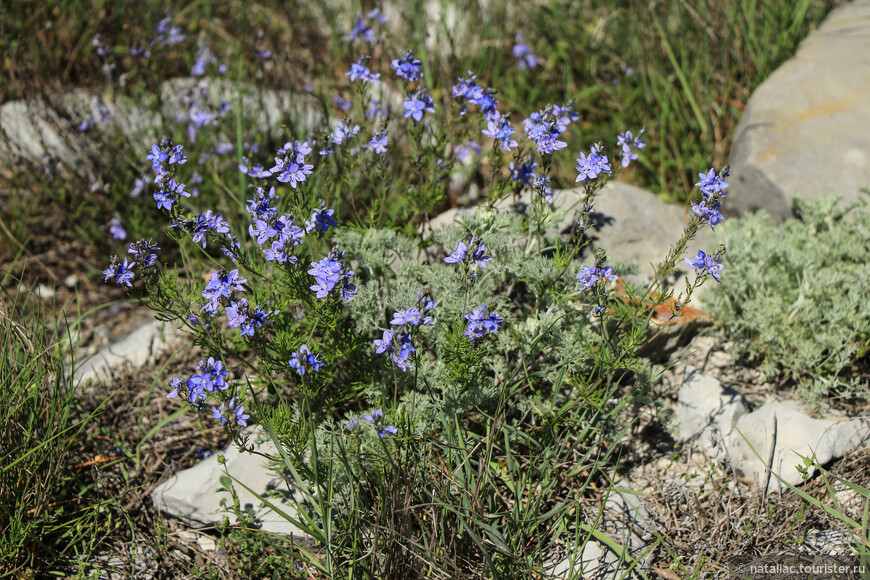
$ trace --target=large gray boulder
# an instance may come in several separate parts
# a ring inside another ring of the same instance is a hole
[[[739,215],[761,209],[767,210],[777,223],[790,217],[790,196],[797,195],[806,198],[835,194],[843,196],[845,201],[857,200],[859,188],[870,186],[870,35],[870,0],[856,0],[834,10],[817,30],[811,33],[802,43],[796,55],[780,67],[754,91],[735,133],[730,158],[732,169],[728,200],[723,207],[726,214]]]

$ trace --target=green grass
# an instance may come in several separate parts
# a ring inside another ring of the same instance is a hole
[[[24,316],[18,304],[0,303],[0,388],[4,394],[0,409],[0,576],[26,577],[54,569],[60,563],[79,556],[87,556],[103,537],[104,507],[94,497],[91,481],[76,466],[76,450],[93,415],[80,417],[79,394],[73,385],[59,339],[43,311]]]

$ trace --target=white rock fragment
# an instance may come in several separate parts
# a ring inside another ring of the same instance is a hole
[[[213,526],[221,522],[224,515],[229,515],[220,504],[222,499],[232,502],[230,493],[217,493],[221,476],[225,475],[224,468],[231,475],[296,519],[297,513],[290,498],[298,492],[289,488],[284,477],[266,469],[264,457],[241,452],[233,442],[229,447],[220,453],[227,460],[224,467],[218,463],[218,454],[214,454],[193,467],[180,472],[158,486],[152,493],[152,499],[157,509],[172,516],[193,527]],[[253,494],[237,483],[235,487],[242,509],[250,507],[264,532],[276,534],[306,543],[310,541],[310,537],[267,506]],[[269,439],[257,445],[257,451],[273,455],[277,453],[275,446]]]
[[[138,327],[121,339],[111,344],[86,360],[80,362],[74,373],[74,384],[85,384],[89,381],[103,379],[109,377],[113,369],[129,364],[136,369],[154,361],[159,357],[182,344],[185,336],[180,330],[173,325],[156,320],[151,320]]]
[[[677,412],[679,423],[680,436],[683,441],[695,440],[703,451],[712,459],[725,459],[725,439],[732,433],[734,423],[749,411],[746,401],[738,392],[722,384],[716,379],[701,372],[694,367],[688,366],[678,396]]]
[[[812,419],[804,413],[797,402],[784,401],[764,404],[761,408],[737,418],[734,430],[727,438],[727,444],[729,459],[738,472],[763,487],[768,480],[768,460],[773,472],[792,485],[800,485],[804,479],[797,467],[805,465],[803,457],[815,458],[821,466],[844,455],[870,437],[870,424],[867,420],[834,418]],[[777,491],[787,487],[771,474],[769,478],[768,491]]]

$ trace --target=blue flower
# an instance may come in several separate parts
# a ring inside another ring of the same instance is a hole
[[[182,42],[186,39],[186,35],[182,33],[180,28],[171,26],[172,21],[172,17],[166,17],[158,23],[157,28],[158,34],[152,43],[164,46],[173,46]]]
[[[317,373],[323,365],[323,362],[318,359],[316,354],[311,353],[306,344],[302,344],[297,352],[292,353],[291,358],[288,362],[288,366],[296,370],[298,376],[304,376],[308,368]]]
[[[364,16],[358,14],[355,20],[353,29],[346,38],[348,41],[352,42],[360,38],[369,43],[375,42],[377,38],[371,26],[376,22],[382,24],[387,21],[387,17],[380,13],[379,9],[375,8]]]
[[[529,155],[526,162],[518,165],[511,161],[509,167],[511,174],[511,180],[518,181],[523,185],[527,187],[532,187],[532,180],[536,178],[536,175],[534,171],[537,166],[532,155]]]
[[[359,80],[363,82],[374,83],[379,83],[380,73],[372,73],[366,65],[369,59],[369,56],[364,56],[356,63],[352,64],[351,68],[352,69],[345,74],[350,77],[351,82]]]
[[[109,232],[114,239],[123,241],[127,238],[127,234],[121,222],[120,215],[116,213],[114,217],[110,220],[109,225]]]
[[[463,163],[469,161],[472,155],[480,155],[481,151],[481,147],[476,141],[468,141],[463,144],[458,146],[456,149],[456,158]]]
[[[435,103],[424,88],[405,98],[403,105],[405,109],[404,118],[412,117],[415,121],[420,122],[425,113],[435,113]]]
[[[412,307],[406,310],[401,310],[394,313],[393,318],[390,324],[397,326],[402,326],[409,324],[416,326],[420,324],[422,318],[422,314],[416,307]]]
[[[212,311],[216,311],[220,303],[221,298],[231,298],[233,292],[236,291],[244,292],[243,284],[248,280],[239,277],[239,273],[237,269],[227,272],[223,267],[216,273],[212,273],[206,287],[202,293],[203,298],[209,301],[209,306]]]
[[[289,157],[282,158],[278,157],[275,158],[275,166],[269,170],[271,174],[278,174],[277,180],[285,184],[289,182],[291,187],[295,189],[299,183],[307,182],[307,175],[312,174],[313,165],[306,163],[303,155],[297,154],[295,158]]]
[[[136,263],[130,263],[125,257],[123,262],[119,262],[117,256],[112,256],[109,267],[102,272],[104,276],[104,282],[108,283],[111,278],[114,278],[114,282],[119,285],[123,284],[132,288],[132,280],[134,275],[132,269]]]
[[[618,276],[613,271],[612,266],[583,266],[580,273],[576,276],[581,286],[581,290],[585,290],[591,288],[603,278],[609,281],[614,282],[618,280]]]
[[[152,145],[151,151],[151,155],[149,155],[145,158],[152,161],[152,165],[158,165],[162,163],[168,159],[168,154],[157,145]]]
[[[387,132],[384,130],[382,130],[375,133],[375,134],[368,144],[371,146],[375,154],[383,154],[387,152],[386,146],[388,142]]]
[[[580,173],[574,182],[584,182],[597,179],[600,174],[611,175],[611,168],[607,155],[600,153],[601,145],[596,143],[592,147],[588,157],[583,153],[576,159],[577,163],[575,169]]]
[[[511,135],[516,132],[510,125],[508,118],[496,113],[488,117],[487,128],[482,131],[483,134],[488,136],[500,143],[505,149],[509,150],[518,146],[517,140],[511,139]]]
[[[467,336],[470,341],[476,340],[488,334],[497,332],[500,328],[504,321],[501,317],[494,313],[488,313],[485,305],[481,305],[479,308],[475,308],[470,314],[466,314],[465,318],[468,322],[466,329],[463,334]]]
[[[382,409],[379,408],[372,412],[372,414],[364,414],[362,419],[374,425],[379,437],[383,438],[389,435],[394,435],[398,433],[398,429],[394,426],[389,425],[385,426],[380,425],[384,415]]]
[[[342,122],[339,122],[331,134],[331,142],[337,145],[341,145],[351,137],[355,136],[359,131],[359,125],[354,125],[351,129]]]
[[[154,265],[157,257],[156,254],[148,253],[148,252],[160,250],[150,239],[147,242],[144,238],[136,242],[131,243],[128,251],[133,257],[134,261],[144,268],[148,268]]]
[[[403,57],[399,59],[395,59],[391,61],[391,68],[395,71],[396,75],[412,82],[416,81],[422,77],[421,69],[422,63],[414,57],[412,51],[409,50],[404,53]]]
[[[708,255],[700,249],[697,255],[693,260],[686,258],[685,261],[686,265],[696,270],[698,276],[709,275],[713,277],[717,282],[721,282],[719,272],[724,266],[716,262],[718,255]]]
[[[647,145],[641,138],[642,134],[647,130],[642,129],[637,137],[633,137],[631,131],[627,131],[623,133],[618,134],[617,141],[617,146],[621,146],[622,158],[621,164],[624,168],[629,166],[630,162],[637,159],[638,155],[631,148],[642,149]]]
[[[486,253],[486,247],[480,238],[473,236],[470,243],[471,249],[471,261],[482,268],[486,268],[486,262],[492,259]],[[444,259],[444,262],[452,264],[462,262],[467,258],[469,249],[463,242],[459,242],[457,249],[452,252],[449,256]]]
[[[238,301],[231,301],[230,305],[226,307],[225,311],[228,318],[228,326],[241,329],[241,335],[251,337],[254,335],[256,329],[272,322],[269,317],[276,315],[280,311],[267,311],[259,306],[249,307],[246,297]]]
[[[385,426],[377,425],[376,428],[379,437],[383,439],[388,435],[394,435],[398,433],[398,428],[394,426],[390,425]]]
[[[486,247],[480,238],[473,237],[470,244],[473,246],[471,260],[473,262],[482,268],[486,268],[486,262],[492,259],[490,256],[486,255]]]
[[[334,209],[326,209],[325,202],[321,201],[319,207],[314,209],[311,217],[306,223],[306,232],[317,231],[328,232],[331,227],[338,227],[338,222],[333,218],[335,211]]]
[[[312,267],[307,273],[315,278],[316,285],[309,286],[311,290],[315,292],[317,298],[324,298],[341,282],[341,292],[342,297],[346,302],[352,299],[357,290],[355,286],[348,279],[355,274],[340,259],[345,254],[341,251],[335,246],[327,256],[318,262],[311,262]]]
[[[519,69],[523,70],[527,68],[534,68],[539,62],[528,46],[522,42],[523,40],[522,36],[519,32],[516,36],[516,43],[513,48],[513,55],[519,62]]]
[[[234,415],[236,424],[243,427],[247,426],[246,420],[250,418],[250,415],[245,413],[244,406],[238,403],[233,410]],[[232,407],[238,399],[234,398],[230,400],[229,406]]]
[[[551,185],[550,177],[535,177],[533,183],[534,189],[540,193],[546,203],[552,203],[553,199],[553,195]]]
[[[466,257],[467,247],[463,242],[459,242],[457,248],[449,256],[444,259],[444,262],[452,264],[457,263],[463,261]]]
[[[700,188],[703,194],[708,195],[718,194],[721,196],[725,196],[725,191],[730,185],[721,180],[723,176],[728,174],[724,171],[722,176],[716,174],[715,169],[711,168],[707,174],[700,173],[699,176],[702,179],[697,183],[695,185]]]
[[[391,331],[385,330],[381,339],[376,339],[373,341],[375,346],[377,347],[376,353],[393,352],[393,335]]]

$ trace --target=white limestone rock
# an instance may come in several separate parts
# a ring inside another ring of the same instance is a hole
[[[771,470],[791,485],[800,485],[804,479],[797,467],[805,465],[802,457],[814,457],[821,466],[840,457],[870,438],[870,422],[865,419],[849,419],[835,418],[813,419],[805,414],[798,403],[793,401],[766,403],[755,411],[738,417],[731,434],[726,439],[729,459],[737,471],[761,487],[768,481],[767,462],[771,462]],[[775,491],[787,488],[772,473],[769,478],[768,491]]]
[[[737,391],[722,384],[715,378],[704,374],[694,367],[688,366],[678,396],[677,412],[679,423],[680,436],[683,441],[695,440],[703,451],[712,459],[725,459],[725,439],[732,434],[734,422],[749,412],[748,403]]]
[[[231,497],[228,492],[218,493],[217,489],[221,487],[220,478],[226,471],[295,519],[297,513],[290,498],[298,492],[289,488],[284,477],[267,469],[263,456],[247,453],[241,453],[234,442],[219,454],[214,454],[198,464],[175,475],[155,488],[152,494],[152,501],[157,509],[174,517],[191,527],[213,526],[221,522],[226,513],[220,504],[221,498],[231,503]],[[242,508],[251,507],[264,532],[276,534],[305,543],[310,542],[310,537],[270,508],[253,494],[237,483],[235,487]],[[257,444],[257,451],[275,456],[278,452],[270,439]],[[225,466],[218,464],[218,455],[223,455],[226,460]]]

